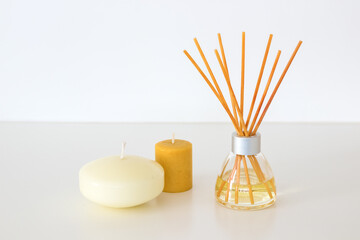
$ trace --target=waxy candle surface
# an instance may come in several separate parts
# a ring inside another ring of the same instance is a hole
[[[121,159],[120,156],[110,156],[93,161],[88,163],[81,168],[79,174],[79,180],[80,190],[86,198],[94,202],[105,206],[119,208],[136,206],[151,200],[156,197],[162,192],[164,185],[164,171],[160,164],[152,160],[137,156],[125,156]]]
[[[173,144],[172,140],[167,140],[159,142],[155,145],[155,160],[160,163],[163,167],[165,172],[165,181],[164,192],[169,192],[173,193],[186,191],[192,188],[192,144],[188,141],[176,139]]]

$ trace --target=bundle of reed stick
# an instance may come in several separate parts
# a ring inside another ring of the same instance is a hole
[[[184,49],[185,54],[202,76],[225,110],[230,118],[238,135],[246,137],[255,135],[259,128],[268,110],[270,105],[282,82],[290,66],[303,41],[299,41],[269,98],[264,108],[262,108],[277,66],[280,57],[281,51],[278,51],[260,101],[257,106],[256,111],[253,117],[252,116],[259,89],[271,44],[273,35],[269,35],[265,52],[262,62],[259,75],[257,80],[250,107],[247,117],[245,122],[244,113],[244,94],[245,72],[245,31],[242,34],[241,70],[240,105],[235,94],[230,80],[230,76],[224,50],[221,35],[218,33],[218,38],[220,50],[215,49],[215,54],[223,74],[228,88],[231,102],[231,110],[224,96],[197,39],[195,37],[194,41],[212,81],[212,83],[190,54]],[[235,176],[239,186],[239,177],[241,161],[243,164],[249,190],[249,196],[251,204],[254,204],[254,200],[251,187],[247,164],[245,157],[237,154],[233,170],[226,181],[229,183]],[[259,181],[264,184],[267,189],[270,198],[273,198],[269,186],[265,183],[264,175],[255,156],[247,156],[256,174]],[[219,196],[226,182],[224,182],[217,193]],[[230,183],[228,187],[225,201],[228,201]],[[238,204],[238,192],[236,189],[235,203]],[[275,192],[275,186],[271,186],[273,189]]]

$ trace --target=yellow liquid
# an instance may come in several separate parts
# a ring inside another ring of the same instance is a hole
[[[215,194],[218,202],[223,205],[230,208],[239,209],[245,209],[252,210],[265,208],[274,204],[275,200],[276,192],[274,178],[272,178],[263,183],[259,181],[253,169],[248,169],[251,184],[252,194],[254,200],[254,204],[251,204],[248,184],[243,184],[247,182],[244,170],[240,172],[240,185],[236,184],[236,176],[234,176],[230,184],[227,181],[232,170],[227,171],[222,177],[218,177],[216,184],[215,190]],[[236,193],[238,194],[236,203]]]

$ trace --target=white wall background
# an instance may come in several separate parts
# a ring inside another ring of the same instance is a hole
[[[0,5],[0,121],[215,121],[228,121],[227,115],[181,50],[186,49],[200,62],[200,59],[192,40],[196,35],[206,53],[225,91],[225,84],[212,50],[218,47],[216,33],[222,32],[233,83],[239,93],[240,79],[240,69],[241,31],[246,31],[246,104],[249,104],[259,70],[269,32],[274,34],[267,67],[264,75],[266,80],[278,48],[283,51],[274,80],[278,78],[298,40],[305,41],[287,75],[266,117],[266,121],[360,121],[359,98],[360,1],[300,0],[220,1],[200,0],[165,1],[75,0],[50,1],[44,0],[1,0]]]

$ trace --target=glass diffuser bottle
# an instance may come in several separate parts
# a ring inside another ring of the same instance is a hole
[[[237,209],[246,209],[248,210],[265,208],[274,204],[276,195],[276,190],[274,178],[271,168],[263,154],[261,152],[261,137],[259,133],[253,136],[247,137],[240,136],[235,132],[232,136],[232,148],[230,153],[225,160],[221,170],[217,178],[215,189],[215,195],[218,203],[230,208]]]
[[[262,107],[275,71],[281,52],[279,49],[278,51],[261,98],[253,118],[251,119],[265,66],[272,39],[272,34],[270,34],[255,89],[246,121],[244,119],[244,96],[245,68],[245,34],[243,31],[242,36],[241,88],[239,101],[238,101],[231,83],[229,71],[225,57],[225,53],[220,33],[218,37],[221,55],[218,50],[214,50],[217,59],[224,76],[229,92],[231,104],[227,102],[211,68],[199,43],[195,37],[194,41],[196,46],[204,63],[212,81],[212,83],[191,55],[184,49],[184,53],[198,71],[219,101],[229,117],[234,126],[236,131],[232,136],[232,148],[230,153],[224,162],[221,170],[217,178],[215,190],[216,201],[225,206],[234,209],[241,209],[252,210],[265,208],[274,204],[276,195],[276,190],[274,178],[271,168],[261,151],[261,136],[257,131],[261,124],[268,109],[294,58],[303,41],[299,41],[275,86],[264,108]]]

